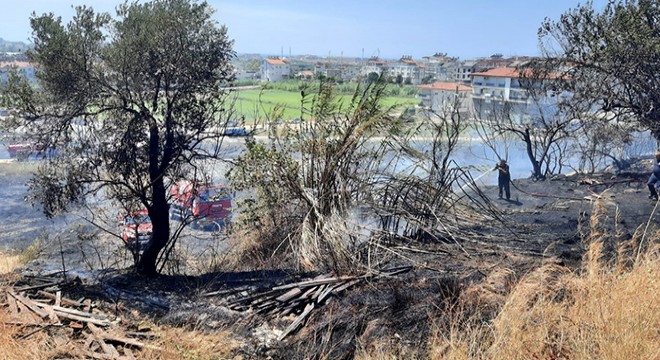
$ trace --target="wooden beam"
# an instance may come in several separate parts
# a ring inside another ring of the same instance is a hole
[[[311,312],[314,308],[315,307],[314,303],[309,303],[305,308],[301,314],[292,322],[282,334],[279,338],[279,341],[283,340],[283,339],[291,333],[295,331]]]

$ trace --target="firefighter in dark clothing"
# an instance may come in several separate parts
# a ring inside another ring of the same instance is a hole
[[[656,152],[653,171],[647,183],[650,193],[649,198],[654,200],[658,200],[658,194],[656,190],[656,184],[660,179],[660,152]]]
[[[499,191],[498,196],[501,200],[504,191],[507,200],[510,200],[510,182],[511,178],[510,177],[509,166],[506,161],[507,160],[502,159],[499,164],[497,164],[494,170],[498,170],[498,187]]]

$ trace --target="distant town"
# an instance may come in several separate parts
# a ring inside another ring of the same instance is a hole
[[[417,87],[421,106],[431,110],[437,110],[450,99],[459,94],[475,103],[494,100],[523,103],[527,102],[527,96],[518,83],[518,74],[515,68],[527,62],[532,58],[527,56],[505,57],[501,54],[494,54],[488,57],[473,59],[460,59],[444,53],[435,53],[418,59],[403,54],[399,59],[383,59],[376,57],[362,58],[307,55],[267,56],[256,54],[240,54],[235,57],[234,62],[236,83],[240,85],[252,85],[269,82],[279,82],[292,79],[309,80],[321,78],[331,79],[337,82],[352,82],[385,74],[392,83],[400,85],[412,85]],[[0,40],[0,81],[4,81],[10,68],[18,68],[20,73],[28,79],[36,80],[34,66],[29,63],[24,51],[29,47],[25,44]]]

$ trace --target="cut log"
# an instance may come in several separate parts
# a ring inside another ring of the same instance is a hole
[[[335,288],[340,286],[343,284],[338,284],[340,285],[330,286],[329,286],[321,293],[316,301],[317,304],[321,304],[327,297],[328,296],[332,293]]]
[[[229,303],[230,307],[232,305],[244,304],[248,303],[248,304],[258,299],[278,294],[278,292],[273,290],[272,290],[265,292],[252,295],[237,299]]]
[[[156,350],[160,350],[160,348],[155,346],[149,345],[133,339],[120,337],[113,335],[103,331],[92,324],[89,324],[89,327],[96,337],[108,341],[118,343],[135,347],[140,348],[146,348]]]
[[[46,307],[44,307],[44,311],[46,311],[48,315],[48,317],[51,322],[52,323],[56,324],[60,323],[60,321],[52,307],[48,306]]]
[[[42,324],[43,322],[41,318],[31,311],[21,302],[17,301],[17,305],[19,310],[17,314],[17,318],[21,321],[25,321],[27,323],[38,323]]]
[[[336,294],[341,292],[354,285],[360,282],[360,279],[356,279],[345,283],[342,285],[334,289],[333,292],[334,293]]]
[[[316,300],[320,295],[328,286],[329,285],[322,285],[321,287],[320,285],[312,296],[312,300]]]
[[[310,299],[312,295],[316,292],[317,288],[315,287],[310,287],[310,288],[298,298],[303,299],[307,300]]]
[[[61,312],[56,312],[60,318],[63,318],[89,324],[92,324],[104,327],[111,325],[110,321],[104,320],[100,320],[92,318],[79,316],[67,313]]]
[[[50,287],[54,286],[58,286],[64,283],[63,281],[60,281],[56,282],[51,282],[43,284],[30,286],[26,286],[14,289],[16,290],[14,291],[20,292],[18,293],[29,290],[41,289]]]
[[[106,343],[103,335],[104,335],[103,331],[102,331],[93,324],[89,323],[88,326],[92,333],[95,337],[98,342],[105,353],[116,358],[120,356],[117,350],[111,345]]]
[[[84,348],[86,349],[90,349],[93,341],[94,341],[95,338],[93,334],[90,334],[88,333],[84,343]]]

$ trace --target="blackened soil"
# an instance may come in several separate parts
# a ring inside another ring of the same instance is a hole
[[[69,288],[70,297],[91,296],[129,320],[136,309],[140,316],[149,316],[158,322],[194,328],[231,330],[244,344],[239,353],[245,358],[297,359],[302,358],[352,358],[358,348],[367,349],[385,346],[390,353],[402,358],[426,357],[429,336],[448,327],[457,308],[470,303],[465,296],[475,284],[486,284],[494,299],[502,299],[515,281],[529,271],[549,261],[578,269],[591,230],[603,232],[607,248],[614,250],[619,242],[632,238],[634,233],[646,230],[646,226],[660,221],[655,201],[649,199],[645,182],[651,168],[641,167],[636,172],[587,176],[561,176],[544,181],[518,180],[513,181],[511,201],[497,199],[497,188],[482,189],[501,214],[500,218],[476,224],[466,231],[473,235],[454,243],[419,243],[391,244],[391,250],[401,256],[393,256],[388,265],[413,265],[412,271],[392,278],[382,278],[363,282],[334,297],[313,312],[301,330],[282,341],[274,340],[296,317],[277,318],[230,310],[227,305],[232,299],[268,289],[275,285],[297,281],[313,275],[278,270],[240,273],[209,274],[197,277],[165,277],[146,279],[123,273],[109,274],[97,284],[78,284]],[[592,223],[593,216],[601,220]],[[480,314],[486,318],[493,314]],[[472,311],[463,309],[464,314]]]

